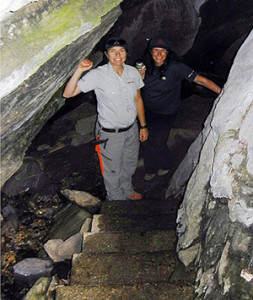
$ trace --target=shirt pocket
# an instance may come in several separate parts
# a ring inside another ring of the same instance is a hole
[[[128,93],[130,96],[130,97],[134,99],[136,95],[137,90],[137,86],[136,81],[132,78],[126,78],[125,82]]]

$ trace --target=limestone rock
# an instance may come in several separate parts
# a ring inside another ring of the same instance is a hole
[[[75,126],[76,133],[73,137],[71,143],[71,145],[76,146],[80,146],[78,145],[84,144],[90,141],[94,138],[94,126],[97,116],[95,115],[93,115],[86,118],[78,120]]]
[[[43,170],[43,165],[39,160],[32,158],[26,157],[21,167],[5,184],[2,189],[5,194],[9,196],[14,196],[22,193],[26,191],[33,190],[49,189],[53,190],[53,186],[51,186],[50,181],[47,175]]]
[[[241,277],[243,277],[246,281],[251,282],[249,281],[253,282],[253,274],[252,274],[248,271],[250,270],[244,269],[241,271],[241,275],[240,273]]]
[[[55,217],[55,223],[52,228],[51,228],[46,241],[45,239],[44,243],[51,239],[60,239],[64,241],[66,240],[80,231],[82,226],[86,219],[91,217],[91,214],[87,212],[83,209],[76,205],[71,203],[63,208]]]
[[[62,244],[58,245],[57,250],[59,258],[61,258],[61,260],[70,259],[71,259],[73,255],[77,253],[81,253],[82,245],[82,235],[79,233],[77,233],[69,238],[65,241]]]
[[[20,168],[26,151],[31,142],[45,123],[64,103],[61,88],[75,69],[79,62],[91,52],[94,47],[113,25],[121,13],[119,5],[122,0],[112,1],[108,0],[62,1],[50,1],[42,0],[27,4],[1,21],[1,80],[0,84],[1,96],[1,119],[2,123],[1,132],[2,159],[1,168],[1,186]]]
[[[178,214],[177,223],[178,240],[177,249],[181,261],[186,265],[195,260],[195,264],[199,270],[196,280],[196,290],[198,297],[205,299],[251,299],[253,295],[252,287],[240,277],[241,269],[253,268],[253,238],[252,234],[253,214],[253,178],[252,174],[253,112],[253,54],[250,50],[253,46],[253,31],[252,31],[237,54],[226,83],[221,94],[216,100],[210,114],[205,123],[205,127],[196,140],[191,146],[186,156],[173,177],[167,192],[167,196],[174,195],[184,195],[183,201]],[[192,251],[201,239],[201,246],[200,251]]]
[[[53,268],[52,262],[48,260],[44,260],[37,258],[27,258],[14,265],[13,268],[13,274],[15,281],[19,284],[23,286],[30,286],[35,283],[35,281],[41,277],[49,277],[51,276],[51,272]]]
[[[74,254],[77,254],[81,252],[82,244],[82,235],[79,233],[76,234],[70,237],[65,241],[61,240],[62,239],[49,240],[44,246],[44,248],[47,253],[54,262],[59,262],[64,261],[67,259],[71,259]]]
[[[71,190],[66,189],[66,190],[61,191],[62,194],[70,200],[77,203],[79,206],[85,209],[89,212],[93,214],[99,211],[101,205],[101,201],[97,198],[86,192],[81,191]]]
[[[17,231],[19,227],[19,222],[17,210],[10,204],[8,204],[8,205],[2,208],[2,215],[1,213],[2,220],[0,221],[6,220],[4,221],[8,223],[6,231],[13,232],[11,231],[17,232]],[[1,233],[4,234],[5,228],[2,228]],[[6,233],[7,235],[9,234],[7,233]]]
[[[63,242],[63,240],[59,239],[56,239],[52,240],[48,240],[47,243],[44,244],[44,248],[47,253],[51,259],[55,262],[56,262],[60,261],[58,259],[58,254],[57,250],[58,246],[62,244]]]
[[[79,120],[78,121],[75,126],[76,130],[77,133],[83,136],[84,135],[92,133],[93,135],[93,128],[97,117],[96,118],[96,115],[83,119]]]
[[[91,218],[87,218],[84,222],[80,230],[80,234],[82,234],[86,232],[90,232],[91,230],[92,223],[92,219]]]
[[[178,256],[179,254],[179,259],[184,262],[184,265],[187,266],[193,262],[196,257],[198,252],[199,252],[200,245],[198,242],[197,244],[192,246],[188,248],[186,249],[188,250],[183,250],[179,251]]]
[[[50,277],[40,277],[35,283],[23,299],[24,300],[35,300],[39,299],[43,300],[48,298],[46,297],[49,285],[50,285],[51,279]]]

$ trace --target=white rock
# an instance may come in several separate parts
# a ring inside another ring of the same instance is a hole
[[[69,238],[57,247],[58,257],[60,260],[61,261],[65,260],[66,259],[71,259],[74,254],[76,254],[81,253],[82,245],[82,235],[79,233],[77,233]]]
[[[80,207],[85,208],[88,212],[93,213],[95,213],[100,209],[101,201],[97,198],[86,192],[74,190],[70,190],[66,189],[61,191],[61,193],[71,201],[76,202]]]
[[[55,262],[59,261],[57,249],[59,245],[61,245],[63,242],[63,240],[59,239],[51,239],[53,240],[49,240],[44,244],[44,248],[47,253],[51,259]]]
[[[92,223],[92,219],[90,218],[86,218],[80,230],[80,234],[82,234],[86,232],[90,232],[91,230]]]

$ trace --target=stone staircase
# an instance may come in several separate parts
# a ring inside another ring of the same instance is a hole
[[[178,260],[175,251],[176,238],[175,233],[176,206],[171,201],[151,200],[141,201],[112,201],[103,203],[99,214],[93,216],[92,231],[84,234],[83,251],[73,258],[70,285],[57,288],[56,300],[104,300],[108,299],[137,300],[189,300],[194,298],[194,289],[193,285],[195,276],[194,272],[186,269]]]

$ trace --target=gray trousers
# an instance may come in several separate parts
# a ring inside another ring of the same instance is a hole
[[[102,159],[103,176],[105,187],[107,192],[107,196],[108,200],[125,200],[133,191],[132,180],[132,176],[136,169],[138,160],[139,150],[139,132],[137,122],[128,130],[123,132],[117,133],[109,133],[102,130],[97,122],[96,127],[96,136],[99,136],[98,140],[104,140],[108,139],[107,142],[99,145],[100,150]]]

